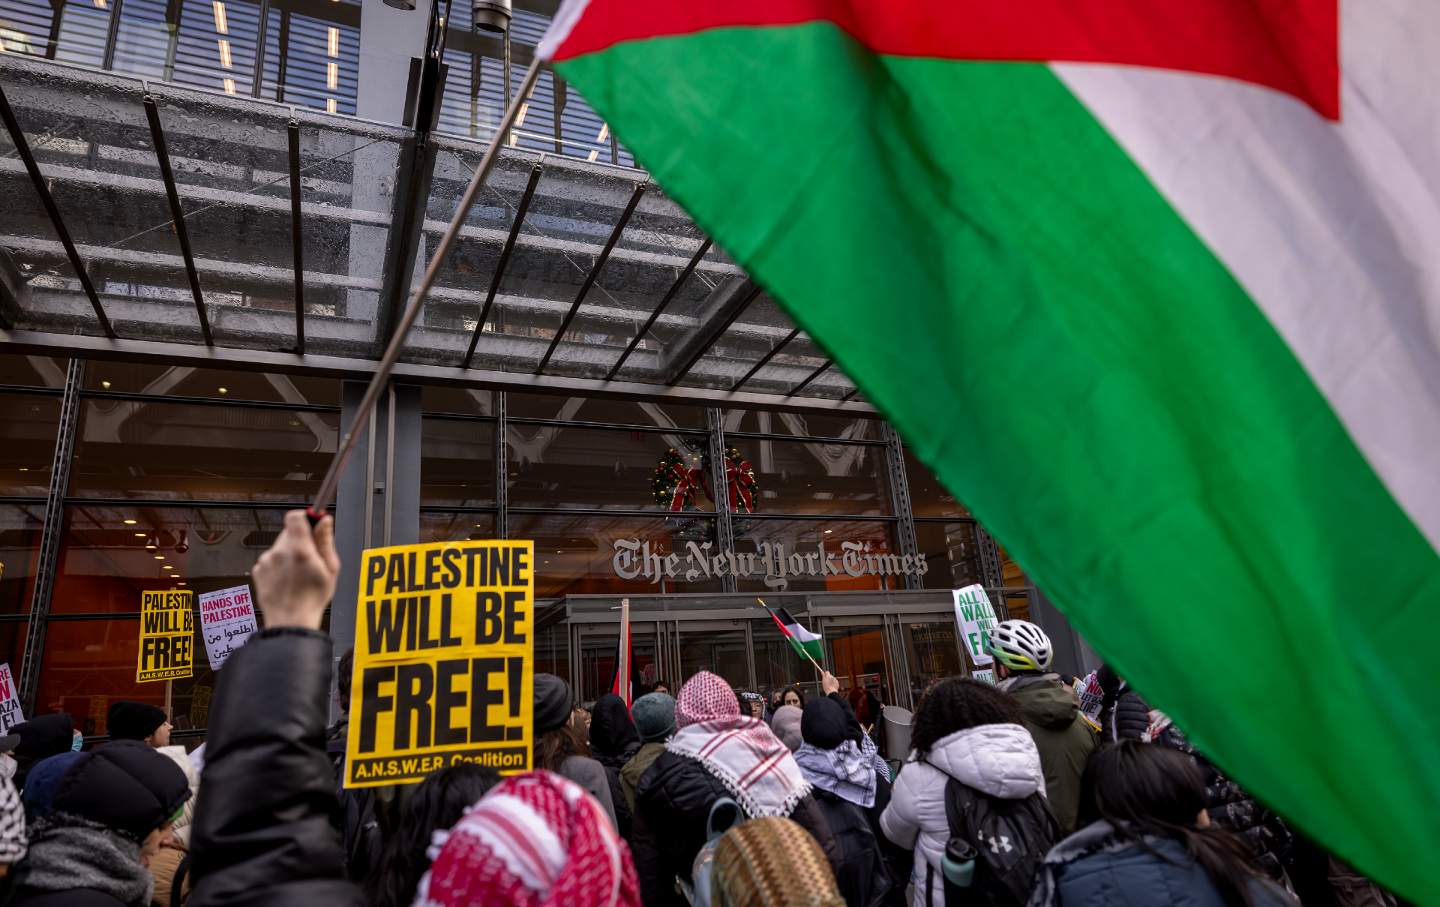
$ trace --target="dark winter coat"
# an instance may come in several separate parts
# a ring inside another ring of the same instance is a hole
[[[898,883],[892,877],[879,842],[884,838],[875,829],[867,810],[830,792],[816,788],[812,795],[829,828],[833,843],[832,867],[840,893],[850,907],[871,907],[889,902],[891,889]],[[902,879],[898,884],[903,888],[907,879]]]
[[[1074,695],[1059,682],[1057,674],[1022,675],[999,686],[1016,699],[1022,708],[1023,721],[1038,749],[1045,778],[1048,802],[1060,826],[1062,836],[1075,832],[1080,800],[1080,779],[1089,758],[1097,747],[1097,738],[1090,726],[1080,717]]]
[[[1127,686],[1122,686],[1115,704],[1102,710],[1099,723],[1102,727],[1102,738],[1107,742],[1116,742],[1120,740],[1142,740],[1150,724],[1150,707],[1139,693]]]
[[[1056,896],[1053,903],[1057,907],[1219,907],[1228,907],[1211,877],[1186,851],[1177,840],[1151,841],[1152,851],[1137,845],[1115,850],[1098,852],[1054,867]],[[1257,879],[1249,891],[1254,907],[1295,907],[1295,902],[1277,888]],[[1065,841],[1055,849],[1066,847]]]
[[[618,831],[622,837],[628,839],[631,834],[632,819],[628,800],[625,796],[620,777],[621,770],[640,748],[640,738],[625,703],[618,695],[606,693],[595,702],[589,733],[591,748],[595,758],[605,769]]]
[[[35,716],[10,728],[8,733],[19,736],[20,740],[13,752],[17,765],[13,780],[16,788],[23,791],[30,768],[43,759],[70,751],[72,746],[74,726],[73,718],[67,713],[55,713]]]
[[[1212,823],[1241,837],[1254,853],[1256,866],[1272,879],[1281,881],[1287,878],[1286,867],[1291,863],[1294,844],[1294,835],[1280,817],[1255,799],[1237,783],[1230,779],[1193,746],[1178,728],[1171,724],[1155,737],[1155,743],[1185,752],[1193,757],[1205,779],[1207,801],[1206,810]]]
[[[667,751],[660,755],[642,777],[637,792],[631,847],[646,907],[687,904],[675,887],[675,877],[689,878],[695,856],[705,842],[710,808],[717,799],[731,796],[722,783],[695,759]],[[834,867],[839,860],[834,837],[815,798],[812,794],[801,800],[789,817],[812,834]]]
[[[30,828],[30,851],[16,868],[17,904],[145,904],[153,883],[140,862],[140,842],[167,822],[191,795],[187,779],[173,761],[143,743],[127,740],[114,742],[79,757],[55,788],[51,813]]]
[[[332,766],[324,751],[332,658],[331,640],[323,633],[289,627],[260,631],[227,660],[214,692],[202,784],[206,796],[199,798],[192,831],[192,875],[194,887],[188,907],[259,905],[363,905],[359,890],[346,880],[344,850],[331,818],[338,808]]]

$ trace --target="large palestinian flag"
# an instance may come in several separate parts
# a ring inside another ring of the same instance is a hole
[[[1440,648],[1440,354],[1440,2],[1429,0],[591,0],[566,4],[542,47],[665,188],[824,345],[946,484],[959,495],[1103,654],[1220,765],[1334,850],[1414,899],[1440,902],[1440,875],[1415,853],[1440,841],[1440,723],[1434,663]]]

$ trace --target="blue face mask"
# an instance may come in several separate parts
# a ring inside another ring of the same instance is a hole
[[[82,735],[78,733],[73,734],[71,749],[72,752],[79,752],[82,748],[84,740]]]

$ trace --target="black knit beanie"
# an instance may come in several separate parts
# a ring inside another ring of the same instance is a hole
[[[113,740],[143,740],[154,733],[167,720],[165,712],[156,706],[139,702],[122,700],[111,704],[107,714],[107,731]]]
[[[533,720],[535,733],[539,735],[562,727],[570,720],[572,709],[572,695],[568,683],[557,676],[545,673],[537,673],[534,677],[534,707]]]

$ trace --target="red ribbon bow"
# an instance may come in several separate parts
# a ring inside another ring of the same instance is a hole
[[[688,504],[693,504],[696,491],[700,484],[700,470],[688,468],[683,464],[677,462],[669,465],[668,470],[669,475],[675,480],[670,507],[670,511],[679,512]]]
[[[735,461],[727,456],[725,463],[730,508],[748,513],[754,512],[754,494],[757,483],[751,465],[748,460]]]

